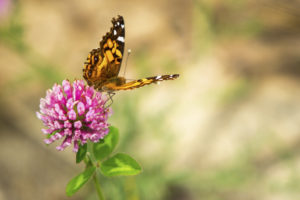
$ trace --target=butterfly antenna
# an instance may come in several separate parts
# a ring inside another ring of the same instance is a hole
[[[131,49],[128,49],[127,53],[127,57],[126,58],[124,72],[123,77],[125,77],[126,70],[127,64],[128,59],[131,53]]]

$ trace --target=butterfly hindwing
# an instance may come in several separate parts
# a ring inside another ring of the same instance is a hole
[[[114,82],[108,84],[104,86],[106,91],[111,91],[124,90],[128,90],[137,88],[154,83],[157,83],[161,81],[168,80],[173,80],[179,77],[179,74],[175,74],[171,75],[162,75],[150,77],[145,78],[132,81],[122,84],[119,85]]]

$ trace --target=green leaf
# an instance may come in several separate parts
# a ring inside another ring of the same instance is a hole
[[[80,163],[84,158],[87,152],[87,144],[84,144],[83,146],[79,144],[79,149],[76,155],[76,163]]]
[[[93,144],[93,153],[95,158],[100,161],[101,160],[105,158],[110,154],[111,154],[115,147],[118,141],[119,137],[118,129],[112,126],[109,127],[109,132],[102,141]]]
[[[125,176],[132,175],[136,175],[140,173],[141,171],[141,166],[132,158],[128,155],[123,153],[119,153],[106,160],[101,164],[100,168],[102,173],[107,176],[118,176],[122,175]]]
[[[96,168],[94,167],[90,167],[86,169],[86,170],[75,177],[67,184],[66,191],[67,196],[71,196],[81,188],[90,178],[93,174]]]

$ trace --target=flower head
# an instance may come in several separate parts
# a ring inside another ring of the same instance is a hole
[[[47,129],[42,129],[43,133],[47,135],[47,139],[44,140],[46,144],[50,144],[57,140],[64,138],[62,145],[55,147],[59,150],[64,150],[65,148],[73,143],[74,145],[73,151],[77,152],[79,147],[79,143],[82,145],[86,143],[88,139],[95,143],[104,138],[104,136],[108,134],[108,125],[107,120],[110,114],[110,109],[105,107],[106,97],[99,92],[96,91],[91,87],[84,85],[84,81],[80,80],[75,80],[72,85],[68,80],[64,80],[61,85],[55,84],[52,88],[47,91],[45,98],[41,98],[40,103],[40,112],[37,112],[37,117],[42,120]]]

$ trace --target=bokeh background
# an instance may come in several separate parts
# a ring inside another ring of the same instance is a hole
[[[42,124],[36,117],[35,113],[39,108],[39,100],[55,82],[60,83],[64,79],[82,79],[82,68],[89,51],[98,46],[99,41],[111,26],[111,18],[119,14],[125,17],[126,31],[126,49],[132,49],[125,76],[132,79],[162,74],[180,73],[179,79],[130,91],[120,92],[115,96],[113,106],[114,113],[109,122],[119,128],[121,140],[116,150],[132,155],[143,167],[143,173],[134,177],[100,178],[106,198],[110,200],[126,199],[139,200],[199,200],[293,200],[300,199],[300,49],[300,2],[296,0],[285,1],[273,0],[157,0],[147,1],[53,0],[44,1],[40,0],[0,0],[0,155],[0,200],[80,200],[96,200],[96,195],[92,183],[88,184],[72,197],[65,197],[65,186],[72,177],[83,170],[84,166],[75,164],[75,155],[70,148],[61,153],[55,150],[57,143],[47,146],[43,143]]]

